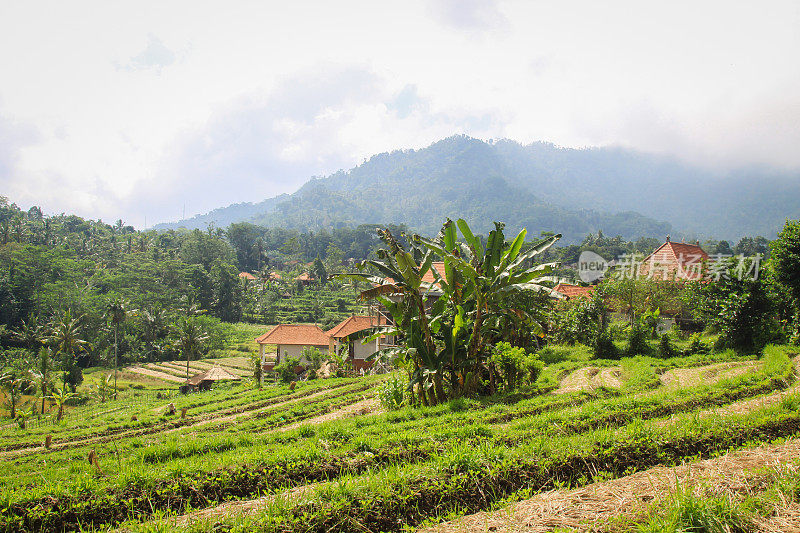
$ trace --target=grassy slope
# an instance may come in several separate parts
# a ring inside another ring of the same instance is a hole
[[[467,462],[476,460],[456,443],[466,442],[472,451],[485,447],[515,456],[536,443],[530,436],[566,439],[564,446],[585,445],[614,427],[635,427],[638,420],[649,420],[710,405],[718,405],[783,386],[778,382],[790,369],[784,350],[775,350],[770,357],[774,362],[755,375],[741,376],[720,385],[703,385],[677,395],[649,392],[654,374],[682,362],[638,359],[622,362],[630,377],[624,391],[597,391],[591,394],[579,393],[566,397],[546,396],[496,398],[492,401],[457,401],[447,405],[324,424],[318,428],[303,427],[284,433],[268,433],[273,429],[375,393],[362,388],[372,384],[356,380],[309,400],[298,399],[289,407],[270,410],[229,423],[210,423],[195,431],[191,426],[168,433],[161,431],[146,433],[155,425],[170,426],[155,409],[165,402],[141,404],[139,421],[131,423],[128,411],[107,415],[105,430],[134,431],[140,428],[143,432],[92,446],[100,454],[104,472],[99,476],[85,460],[89,446],[78,446],[44,454],[35,453],[16,458],[1,478],[7,505],[56,496],[69,508],[83,509],[84,517],[94,516],[67,495],[82,494],[79,501],[112,506],[99,516],[144,512],[134,504],[139,493],[157,508],[160,494],[170,494],[171,508],[179,513],[184,506],[207,506],[222,498],[243,498],[317,480],[342,479],[371,467],[376,472],[404,472],[415,479],[419,469],[434,468],[439,480],[445,472],[436,467],[445,457],[449,462],[460,456]],[[177,407],[190,404],[191,412],[200,418],[217,416],[232,409],[250,409],[259,402],[279,401],[288,391],[274,388],[259,392],[237,387],[190,396],[175,402]],[[105,426],[96,423],[63,427],[58,438],[75,439]],[[205,500],[197,500],[183,492],[187,486],[202,486]],[[112,505],[92,497],[110,490],[120,498]],[[303,387],[324,387],[334,383],[326,379]],[[700,363],[702,357],[682,361],[689,365]],[[0,432],[0,445],[13,437]],[[633,399],[628,393],[638,391],[644,396]]]

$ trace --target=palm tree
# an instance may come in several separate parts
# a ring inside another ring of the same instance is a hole
[[[177,341],[175,347],[186,354],[186,378],[189,379],[189,365],[191,358],[202,350],[204,343],[210,338],[192,317],[188,317],[180,320],[177,326]]]
[[[48,338],[54,349],[56,354],[63,354],[67,366],[71,369],[75,364],[75,356],[82,351],[89,349],[91,346],[88,342],[80,338],[81,322],[82,316],[73,317],[71,311],[67,310],[53,323],[51,335]]]
[[[135,311],[127,309],[127,302],[122,298],[116,298],[107,305],[107,315],[114,327],[114,399],[117,399],[117,382],[118,360],[118,330],[121,323]]]
[[[27,320],[22,321],[18,329],[12,333],[13,337],[24,344],[29,350],[35,353],[44,343],[46,338],[44,325],[39,324],[35,315],[31,315]]]
[[[57,405],[58,409],[57,417],[57,421],[61,421],[63,417],[64,411],[64,406],[66,401],[78,395],[76,393],[67,391],[65,387],[60,388],[54,388],[50,397],[49,398]]]
[[[15,372],[8,372],[0,376],[0,386],[5,392],[9,402],[9,413],[12,420],[16,418],[18,404],[23,394],[27,380]]]
[[[39,382],[39,387],[41,392],[42,398],[41,413],[44,414],[45,404],[45,400],[51,385],[50,382],[50,375],[52,367],[51,349],[45,346],[42,346],[39,351],[38,366],[32,373]]]

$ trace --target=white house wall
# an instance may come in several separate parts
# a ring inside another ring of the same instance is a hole
[[[376,341],[373,341],[366,344],[362,344],[360,339],[357,339],[353,341],[354,347],[354,358],[362,360],[366,359],[370,356],[377,351],[376,345]]]
[[[288,357],[290,358],[294,357],[300,360],[300,364],[306,364],[310,362],[302,356],[302,351],[307,346],[299,345],[278,345],[279,354],[279,358],[277,362],[284,362]],[[328,353],[328,346],[326,345],[314,346],[324,354]]]

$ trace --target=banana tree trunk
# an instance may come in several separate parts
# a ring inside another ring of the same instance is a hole
[[[443,385],[442,370],[436,372],[434,379],[434,386],[437,399],[437,403],[442,403],[447,400]]]

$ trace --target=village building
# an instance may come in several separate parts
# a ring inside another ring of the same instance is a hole
[[[567,300],[584,297],[590,299],[595,290],[595,286],[582,286],[563,283],[558,283],[553,289],[553,291],[558,293],[564,297]]]
[[[250,281],[254,281],[258,278],[252,274],[248,272],[240,272],[238,276],[242,279],[245,280]]]
[[[389,324],[388,318],[378,315],[369,316],[364,315],[355,315],[346,319],[326,333],[330,338],[330,354],[345,352],[356,371],[365,370],[373,366],[373,361],[367,359],[372,355],[386,346],[386,336],[378,338],[366,343],[362,341],[371,335],[374,327]]]
[[[303,348],[308,347],[313,347],[325,352],[329,351],[330,338],[318,325],[287,324],[280,324],[255,340],[259,345],[259,352],[264,370],[269,371],[282,361],[288,358],[296,358],[302,363],[309,363],[302,358]],[[274,355],[274,359],[265,351],[268,344],[277,345]]]
[[[638,276],[647,277],[658,280],[697,280],[702,279],[709,257],[699,244],[681,243],[672,242],[667,235],[666,242],[644,259],[638,266]]]
[[[314,277],[307,272],[304,272],[293,279],[298,282],[304,285],[309,285],[315,282],[316,280]]]

